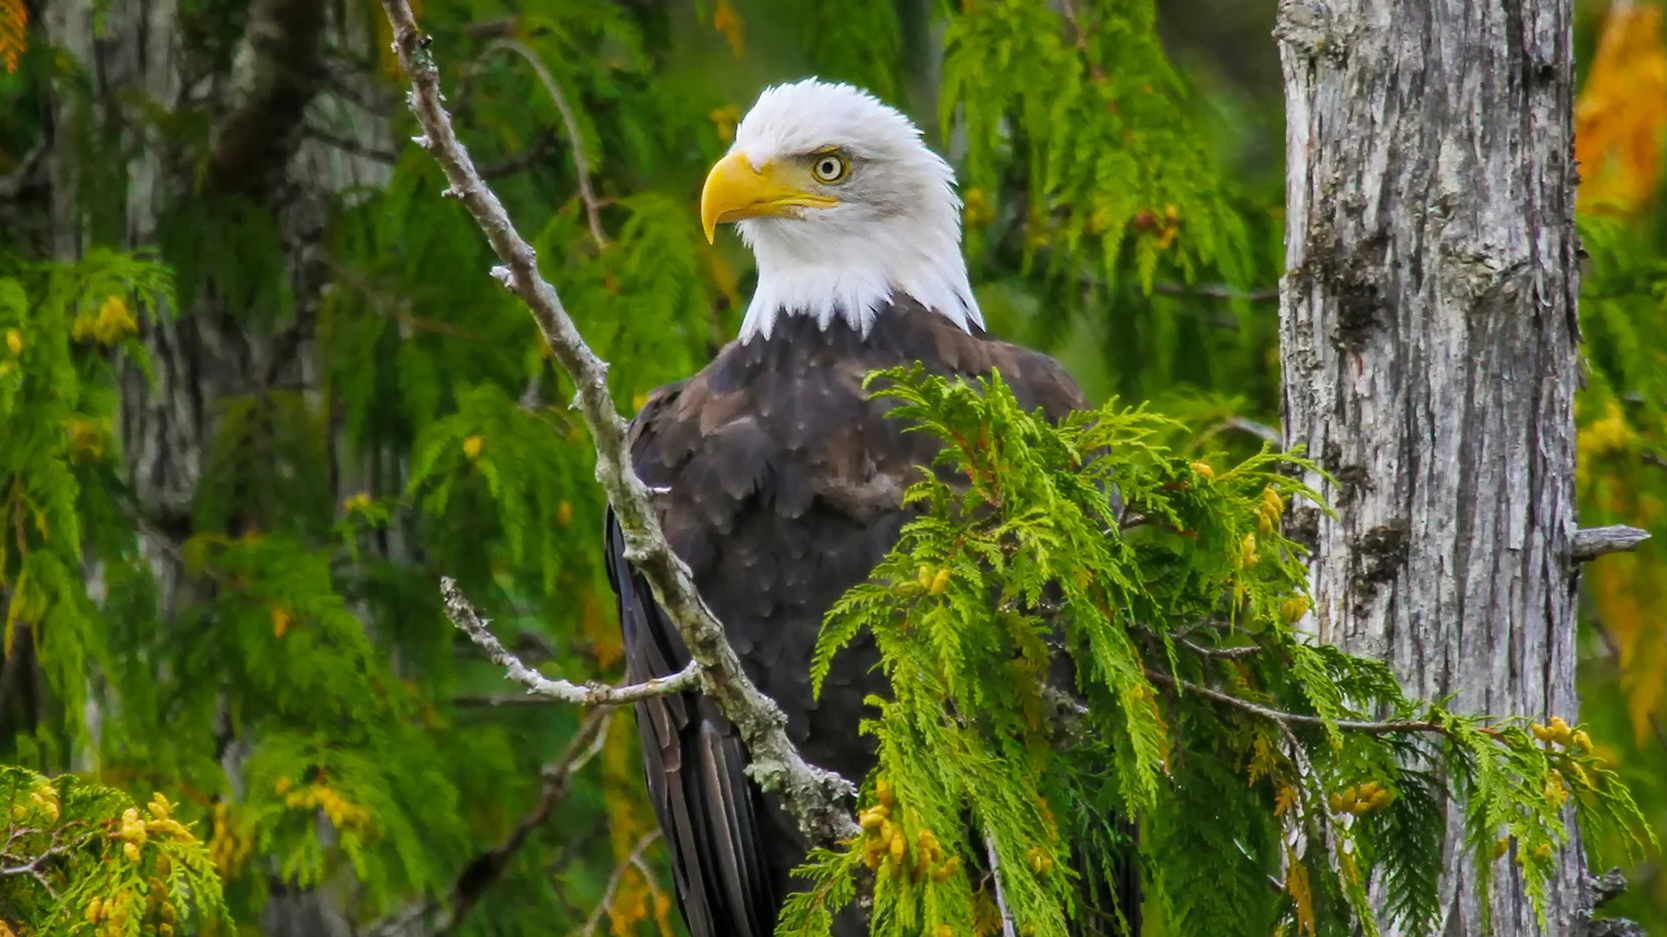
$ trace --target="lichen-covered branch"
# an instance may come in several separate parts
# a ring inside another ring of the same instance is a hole
[[[999,858],[993,838],[986,833],[985,840],[986,854],[990,864],[996,902],[1002,926],[1003,937],[1017,937],[1014,919],[1005,897],[1005,892]]]
[[[448,196],[459,198],[472,214],[503,264],[492,272],[527,304],[553,356],[578,387],[574,404],[592,434],[597,457],[595,475],[607,493],[626,544],[626,557],[642,574],[702,670],[701,686],[739,729],[753,759],[751,774],[764,789],[776,791],[811,841],[823,845],[857,833],[856,821],[841,801],[856,790],[849,781],[805,762],[786,734],[786,716],[749,680],[723,631],[698,594],[688,569],[668,546],[645,486],[629,466],[626,424],[615,407],[606,385],[607,367],[583,341],[554,288],[539,273],[534,249],[518,234],[501,203],[479,175],[441,103],[438,72],[407,0],[382,0],[393,29],[395,51],[413,86],[408,102],[425,132],[416,139],[438,160],[449,181]]]
[[[681,671],[668,677],[651,679],[638,684],[616,687],[593,683],[581,685],[564,680],[548,678],[526,665],[514,654],[505,649],[489,629],[488,624],[461,592],[454,580],[443,576],[441,583],[443,602],[448,618],[486,652],[492,661],[506,669],[508,677],[526,687],[529,695],[580,705],[623,705],[698,689],[702,666],[694,659]]]

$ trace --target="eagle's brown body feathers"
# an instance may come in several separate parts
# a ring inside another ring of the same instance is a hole
[[[940,440],[884,416],[893,402],[864,391],[862,380],[872,370],[917,362],[944,376],[982,377],[997,369],[1027,410],[1040,406],[1055,420],[1086,404],[1073,380],[1049,357],[962,328],[906,299],[880,312],[866,337],[838,318],[824,330],[809,316],[782,316],[771,336],[728,345],[701,373],[656,391],[632,424],[633,467],[648,486],[660,489],[660,517],[671,546],[686,563],[750,676],[787,714],[790,736],[808,761],[859,782],[874,763],[873,739],[858,735],[864,696],[886,690],[873,645],[861,640],[838,657],[819,700],[812,697],[808,670],[824,613],[842,593],[868,575],[894,544],[910,515],[901,497],[939,450]],[[772,933],[791,870],[805,858],[805,842],[773,796],[765,797],[745,775],[746,748],[712,701],[693,693],[639,703],[636,707],[648,785],[671,855],[682,908],[694,937],[766,937]],[[619,599],[630,681],[675,673],[688,661],[683,644],[638,574],[628,572],[616,524],[608,520],[609,568]],[[853,920],[836,926],[839,937],[860,932]]]

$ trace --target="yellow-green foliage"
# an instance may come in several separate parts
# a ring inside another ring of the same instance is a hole
[[[1064,20],[1050,4],[1021,0],[970,2],[948,27],[942,109],[946,138],[957,121],[969,142],[965,178],[968,221],[979,235],[1017,224],[1026,258],[1048,249],[1054,274],[1071,278],[1096,274],[1113,281],[1130,265],[1142,286],[1148,289],[1162,260],[1189,280],[1202,268],[1217,270],[1232,283],[1242,282],[1248,264],[1245,229],[1183,108],[1184,87],[1171,68],[1154,31],[1155,4],[1150,0],[1081,0],[1067,5]],[[1001,204],[1003,175],[1028,163],[1027,185]]]
[[[107,353],[118,348],[131,368],[143,375],[148,360],[134,333],[169,296],[168,270],[153,259],[95,250],[77,265],[0,263],[0,528],[0,587],[6,591],[5,648],[14,648],[20,628],[32,630],[52,686],[73,709],[83,698],[85,669],[107,649],[94,623],[96,612],[81,579],[85,544],[107,542],[109,531],[99,529],[117,514],[107,486],[118,453],[113,428],[117,372]]]
[[[180,821],[176,806],[159,792],[140,808],[122,792],[70,775],[52,779],[20,767],[0,767],[0,808],[5,810],[4,850],[0,852],[0,901],[8,917],[25,921],[19,937],[71,937],[172,937],[177,933],[225,933],[229,924],[215,867],[194,823]]]
[[[1281,532],[1292,500],[1317,501],[1287,470],[1312,464],[1268,451],[1234,464],[1190,462],[1154,441],[1171,427],[1150,411],[1110,403],[1053,425],[1021,409],[998,375],[977,387],[899,370],[881,374],[880,393],[901,401],[892,414],[947,441],[941,463],[960,485],[929,475],[907,494],[923,511],[869,582],[854,588],[829,614],[813,671],[819,681],[843,646],[864,629],[876,638],[892,690],[863,728],[880,739],[880,762],[866,790],[863,836],[840,853],[819,853],[808,873],[820,886],[793,899],[778,934],[823,933],[859,861],[876,871],[875,933],[895,935],[975,930],[990,899],[988,879],[966,873],[998,856],[1005,899],[1024,933],[1055,937],[1117,909],[1082,907],[1072,865],[1092,880],[1121,846],[1112,825],[1144,816],[1139,849],[1164,917],[1178,933],[1266,935],[1280,926],[1321,933],[1378,932],[1366,882],[1381,873],[1391,899],[1388,913],[1403,933],[1431,935],[1438,919],[1444,804],[1449,795],[1465,800],[1464,842],[1483,888],[1504,851],[1518,862],[1537,902],[1567,835],[1561,810],[1570,798],[1588,831],[1619,833],[1633,852],[1653,837],[1627,792],[1581,732],[1557,717],[1546,726],[1453,711],[1405,696],[1385,665],[1306,641],[1290,627],[1306,611],[1304,551]],[[1087,709],[1066,715],[1043,687],[1060,652],[1068,655],[1076,678],[1052,689],[1078,698]]]

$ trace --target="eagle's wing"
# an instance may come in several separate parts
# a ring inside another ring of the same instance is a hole
[[[646,700],[635,705],[647,784],[672,860],[681,910],[694,937],[770,937],[780,899],[776,882],[764,864],[762,824],[771,823],[770,810],[743,771],[749,759],[736,729],[709,699],[694,692]],[[606,519],[606,553],[609,578],[616,592],[630,683],[675,673],[687,665],[689,655],[675,627],[655,600],[645,578],[626,561],[622,534],[611,507]],[[677,396],[678,384],[657,392],[632,424],[633,451],[658,411]]]
[[[778,898],[775,885],[760,861],[760,824],[766,809],[745,775],[746,751],[733,725],[704,697],[691,693],[646,700],[635,705],[648,791],[670,850],[682,911],[696,937],[768,937],[773,931]],[[608,572],[618,594],[619,611],[626,637],[628,681],[635,682],[675,673],[685,666],[689,658],[673,624],[654,600],[646,580],[625,561],[623,538],[610,508],[607,523]]]

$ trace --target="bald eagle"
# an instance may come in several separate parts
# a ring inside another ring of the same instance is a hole
[[[860,89],[813,79],[766,89],[738,126],[732,148],[710,171],[701,197],[701,219],[709,241],[720,224],[733,223],[756,258],[758,282],[737,338],[696,375],[654,391],[631,425],[633,469],[655,490],[663,529],[756,685],[784,709],[791,738],[808,761],[859,782],[876,762],[875,741],[858,735],[864,696],[887,690],[873,643],[860,640],[839,657],[818,700],[807,673],[824,614],[839,596],[871,573],[913,515],[901,496],[938,452],[941,442],[885,416],[889,405],[866,394],[861,383],[872,370],[917,362],[938,375],[977,378],[997,369],[1023,405],[1056,419],[1087,405],[1077,385],[1052,358],[987,336],[961,253],[960,203],[951,166],[925,145],[911,120]],[[671,858],[679,904],[694,937],[769,937],[807,843],[776,797],[764,794],[745,773],[749,753],[734,727],[709,699],[692,692],[635,704],[647,784]],[[605,533],[609,573],[617,596],[631,682],[672,674],[687,664],[687,650],[640,575],[630,567],[612,514]],[[864,933],[862,920],[853,913],[835,924],[838,937]]]

